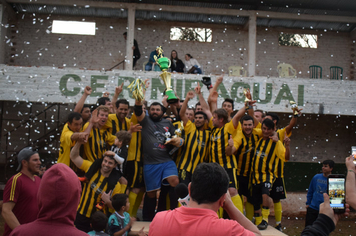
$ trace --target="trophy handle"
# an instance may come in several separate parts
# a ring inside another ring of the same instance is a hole
[[[158,65],[157,55],[156,57],[156,55],[152,56],[154,57],[154,59]]]
[[[169,63],[168,68],[172,67],[171,66],[171,61],[168,57]]]

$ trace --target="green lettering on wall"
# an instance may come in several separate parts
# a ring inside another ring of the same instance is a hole
[[[243,102],[244,102],[245,98],[244,94],[243,93],[243,89],[250,89],[250,85],[246,83],[242,82],[237,82],[233,84],[231,88],[231,97],[234,101],[238,103]],[[238,92],[239,88],[242,88],[241,93],[240,91],[238,95]]]
[[[71,78],[75,81],[78,82],[82,81],[81,80],[79,76],[74,74],[66,74],[60,79],[59,88],[62,94],[62,95],[67,96],[75,96],[80,92],[80,88],[78,87],[74,87],[73,90],[68,90],[67,85],[68,80]]]
[[[123,83],[125,83],[125,81],[129,81],[129,85],[130,84],[136,79],[132,77],[124,77],[120,76],[118,79],[118,85],[116,86],[119,86]],[[127,97],[123,94],[127,94],[124,91],[126,90],[129,95],[130,98],[132,93],[131,94],[129,87],[128,89],[128,85],[124,85],[123,87],[123,91],[120,93],[119,98],[125,98]]]
[[[197,85],[195,84],[198,83],[200,84],[200,87],[204,86],[202,82],[199,80],[185,80],[185,88],[184,92],[185,94],[183,95],[185,99],[185,97],[186,93],[191,90],[195,91],[194,90],[194,89]]]
[[[260,97],[260,84],[258,83],[254,83],[253,90],[253,100],[254,100],[258,101],[256,102],[262,104],[266,104],[270,102],[271,102],[272,96],[272,83],[266,83],[265,99],[263,101]]]
[[[166,88],[163,82],[160,78],[152,78],[151,81],[152,82],[151,89],[151,98],[149,98],[155,100],[157,99],[157,95],[158,89],[162,95],[163,93]]]
[[[98,80],[108,80],[108,76],[104,76],[92,75],[91,78],[91,84],[92,92],[90,96],[93,97],[102,97],[102,92],[97,91],[98,88],[104,88],[105,86],[105,84],[103,83],[99,83]]]
[[[221,83],[218,88],[218,92],[220,96],[221,97],[226,98],[230,98],[230,96],[225,87],[223,83]],[[219,91],[220,89],[220,93]]]
[[[304,85],[298,85],[298,106],[304,106]]]
[[[274,103],[275,104],[280,104],[281,100],[287,100],[288,102],[291,101],[295,101],[290,90],[288,85],[287,84],[283,84],[280,90]]]

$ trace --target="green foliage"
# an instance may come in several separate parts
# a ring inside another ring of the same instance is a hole
[[[296,46],[300,47],[302,46],[300,42],[298,42],[298,39],[297,39],[295,34],[285,34],[281,33],[279,36],[278,41],[280,46]]]

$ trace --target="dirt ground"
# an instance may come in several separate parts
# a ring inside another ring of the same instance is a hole
[[[286,234],[290,236],[299,236],[304,228],[305,218],[303,217],[299,217],[295,216],[293,217],[283,217],[282,221],[283,231]],[[356,215],[353,215],[348,218],[345,218],[339,221],[334,232],[331,233],[330,236],[356,236],[355,227],[356,219]],[[2,235],[4,230],[4,221],[2,217],[0,215],[0,235]],[[275,222],[273,217],[270,217],[269,222],[270,225],[274,225]]]

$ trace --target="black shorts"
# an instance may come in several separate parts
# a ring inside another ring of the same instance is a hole
[[[249,178],[245,176],[238,176],[238,191],[239,195],[243,195],[244,196],[249,197],[251,194],[249,190]]]
[[[87,218],[86,216],[82,215],[77,212],[76,217],[74,224],[76,228],[87,233],[90,231],[92,231],[91,224],[91,218]]]
[[[238,187],[237,172],[236,168],[228,168],[230,169],[225,169],[225,171],[226,171],[228,175],[230,180],[229,184],[229,188],[233,188],[238,189]]]
[[[192,173],[185,170],[186,169],[180,169],[178,173],[179,183],[183,183],[186,184],[187,187],[191,181],[192,175]]]
[[[272,186],[273,185],[269,182],[263,182],[263,183],[255,185],[252,186],[252,203],[254,206],[255,210],[261,209],[260,208],[260,206],[262,203],[263,202],[262,197],[263,194],[267,194],[269,197]]]
[[[143,164],[140,160],[140,162],[136,161],[127,161],[125,171],[125,176],[128,182],[128,186],[131,188],[140,188],[146,186],[144,185],[143,172]]]
[[[286,197],[286,191],[285,187],[284,180],[283,178],[276,178],[275,182],[273,183],[271,192],[270,193],[270,197],[274,200],[278,200],[287,198]]]

